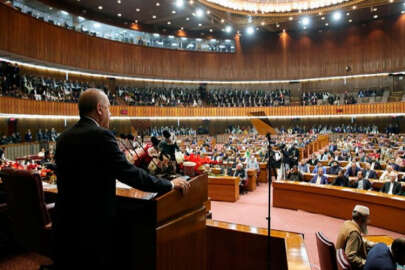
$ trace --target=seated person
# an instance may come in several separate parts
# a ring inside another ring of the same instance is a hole
[[[390,181],[389,175],[394,171],[392,167],[388,165],[387,165],[386,169],[381,175],[379,179],[381,181]]]
[[[312,173],[317,174],[319,169],[320,170],[324,173],[322,174],[324,174],[328,173],[326,172],[326,168],[323,166],[322,166],[321,162],[318,162],[316,166],[314,168],[312,172]]]
[[[353,270],[358,270],[362,269],[366,263],[367,252],[367,248],[373,244],[363,239],[362,234],[367,234],[367,227],[370,211],[368,207],[360,205],[356,205],[352,213],[352,220],[345,221],[338,235],[336,245],[336,249],[343,249],[346,256]]]
[[[357,162],[353,162],[350,166],[346,171],[345,176],[348,177],[354,177],[358,176],[358,172],[361,171],[361,168],[358,167],[356,163]]]
[[[313,153],[310,160],[308,160],[307,164],[314,166],[316,166],[318,163],[319,162],[318,159],[317,159],[315,154]]]
[[[318,170],[316,175],[314,176],[310,182],[310,183],[319,184],[323,184],[321,185],[328,184],[328,179],[323,174],[323,170]]]
[[[371,188],[371,182],[367,179],[364,178],[363,173],[362,171],[359,171],[357,177],[355,181],[352,185],[353,189],[354,188],[365,190],[370,190]]]
[[[301,173],[301,172],[298,171],[298,167],[294,165],[289,171],[287,175],[287,180],[292,181],[301,181],[299,182],[303,181],[303,177]]]
[[[397,270],[397,265],[405,265],[405,238],[396,238],[390,247],[383,243],[379,243],[374,246],[368,253],[365,265],[363,269],[366,270]]]
[[[397,174],[394,172],[393,172],[389,175],[390,181],[385,183],[384,184],[380,191],[389,194],[398,195],[402,194],[402,187],[401,183],[397,182]]]
[[[375,171],[371,169],[371,166],[368,162],[367,164],[366,162],[365,167],[363,171],[363,174],[365,179],[377,179],[377,175]]]
[[[309,165],[305,162],[302,160],[299,163],[298,167],[298,171],[301,173],[308,173],[310,172],[309,167]]]
[[[332,185],[335,186],[349,187],[350,185],[349,180],[344,174],[344,170],[340,169],[342,170],[339,170],[337,177],[333,182]]]
[[[239,186],[243,186],[245,184],[247,176],[244,168],[242,163],[238,163],[235,170],[231,176],[237,177],[241,177],[240,178]]]
[[[331,175],[337,175],[341,169],[337,161],[332,161],[331,167],[327,170],[327,173]]]

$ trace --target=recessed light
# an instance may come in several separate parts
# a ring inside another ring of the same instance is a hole
[[[98,9],[101,10],[104,8],[102,6],[98,6]]]
[[[49,6],[49,10],[52,10],[54,8],[50,7]]]
[[[172,14],[176,14],[176,11],[174,10],[173,9]]]
[[[325,20],[325,17],[321,17],[321,20]]]
[[[373,8],[373,10],[375,13],[378,9],[377,8]]]
[[[136,12],[140,12],[140,9],[138,8],[136,8]]]
[[[202,25],[203,24],[199,23],[198,26],[201,27]]]
[[[328,26],[328,23],[325,23],[325,26]]]
[[[293,17],[289,17],[289,20],[292,21],[293,19]]]
[[[158,2],[156,2],[156,6],[160,6],[160,3]]]
[[[209,29],[209,32],[213,32],[213,29]]]
[[[355,4],[352,8],[353,10],[357,9],[357,6]]]
[[[170,25],[171,25],[171,21],[168,21],[167,24]]]
[[[221,19],[221,23],[224,23],[226,21],[223,19]]]
[[[188,17],[187,16],[186,21],[189,21],[191,19]]]
[[[375,19],[379,18],[378,17],[378,15],[376,14],[372,17]]]
[[[346,16],[350,16],[350,13],[348,12],[347,11]]]
[[[261,22],[261,25],[264,26],[265,24],[265,22]]]
[[[276,27],[279,28],[281,26],[278,24],[276,24]]]
[[[121,0],[117,0],[117,3],[120,4],[121,4]]]
[[[175,6],[179,8],[183,7],[184,3],[184,0],[176,0],[175,5],[177,5]]]
[[[319,12],[318,15],[321,16],[324,14],[321,12]]]
[[[190,5],[193,5],[195,3],[193,2],[195,1],[191,0],[189,2]]]
[[[307,27],[305,26],[303,28],[305,31]]]
[[[389,0],[390,3],[393,3],[395,1],[393,0]]]
[[[352,19],[349,19],[348,22],[351,23],[352,21]]]
[[[208,10],[207,9],[206,14],[210,14],[210,10]]]
[[[152,18],[155,19],[156,19],[156,15],[153,15]]]
[[[120,13],[118,13],[117,16],[120,17],[123,15]]]

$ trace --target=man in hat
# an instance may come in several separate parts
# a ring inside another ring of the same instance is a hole
[[[368,207],[360,205],[356,205],[352,213],[352,220],[345,221],[338,235],[336,245],[336,249],[343,249],[351,265],[353,270],[358,270],[363,268],[366,262],[367,252],[367,248],[372,246],[373,243],[363,240],[362,234],[366,235],[368,233],[367,226],[369,218],[370,212]]]

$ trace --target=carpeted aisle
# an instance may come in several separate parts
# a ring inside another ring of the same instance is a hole
[[[305,238],[305,242],[310,262],[313,270],[319,269],[319,262],[316,245],[315,232],[322,231],[331,241],[335,242],[337,234],[343,221],[343,220],[306,212],[277,208],[272,208],[272,228],[275,229],[303,233]],[[218,220],[249,225],[260,227],[267,227],[267,223],[266,219],[267,213],[268,184],[261,184],[256,190],[245,195],[241,195],[240,199],[234,203],[212,201],[212,212],[214,220]],[[369,235],[389,235],[395,238],[401,236],[400,234],[371,226],[369,226]]]

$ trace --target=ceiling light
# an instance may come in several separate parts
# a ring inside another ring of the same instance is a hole
[[[304,27],[308,25],[309,25],[310,21],[309,17],[305,17],[303,18],[302,18],[301,22],[303,26],[304,24]]]
[[[304,26],[303,29],[306,30],[307,28],[308,27]]]
[[[280,24],[277,24],[276,27],[279,28],[280,26]]]
[[[253,34],[255,30],[253,26],[249,26],[246,28],[246,32],[248,35],[252,35]]]
[[[180,27],[181,30],[184,30],[184,27]]]
[[[170,25],[171,23],[171,21],[168,21],[167,24]]]
[[[343,14],[339,11],[335,11],[332,16],[332,17],[335,21],[339,21],[341,19],[342,15]]]
[[[326,23],[325,22],[325,26],[328,26],[330,24]]]
[[[117,3],[120,4],[121,4],[121,0],[117,0]]]
[[[137,24],[138,22],[138,20],[133,21]]]
[[[120,17],[123,15],[120,13],[118,13],[117,16]]]
[[[203,24],[199,23],[198,26],[201,27],[202,25]]]
[[[351,23],[352,21],[352,19],[349,19],[348,22]]]
[[[49,10],[53,10],[53,8],[51,7],[49,7]]]
[[[346,16],[350,16],[350,13],[348,12],[347,11]]]
[[[289,20],[292,21],[293,19],[293,17],[289,17]]]
[[[156,19],[156,15],[153,15],[152,18],[155,19]]]
[[[181,8],[179,7],[183,7],[184,3],[184,0],[176,0],[175,5],[177,6],[175,7]]]
[[[393,3],[395,1],[393,0],[389,0],[390,3]]]
[[[190,5],[193,5],[195,3],[193,2],[195,1],[191,0],[189,2]]]
[[[321,17],[321,20],[325,20],[325,17]]]
[[[209,29],[209,32],[213,32],[213,29]]]
[[[223,19],[221,19],[221,23],[224,23],[226,21]]]
[[[176,11],[174,10],[173,9],[172,14],[176,14]]]
[[[264,26],[265,24],[265,22],[261,22],[261,25]]]
[[[157,1],[156,6],[160,6],[160,3],[158,2]]]
[[[287,32],[286,31],[286,29],[283,29],[283,33]]]
[[[376,14],[372,17],[375,19],[379,18],[378,17],[378,15]]]
[[[228,24],[225,28],[225,32],[230,33],[232,31],[232,27],[229,25]]]
[[[198,17],[202,17],[204,13],[202,9],[197,9],[195,12],[196,16]]]
[[[355,4],[352,8],[353,10],[357,9],[357,6]]]
[[[138,8],[136,8],[136,12],[140,12],[140,9]]]
[[[324,14],[321,12],[318,13],[319,17],[320,16]]]
[[[188,17],[187,16],[186,21],[189,21],[191,19]]]
[[[373,10],[375,13],[378,9],[377,8],[373,8]]]
[[[101,10],[104,8],[102,6],[98,6],[98,9]]]
[[[208,10],[207,9],[206,14],[210,14],[210,10]]]

